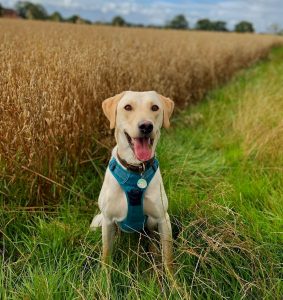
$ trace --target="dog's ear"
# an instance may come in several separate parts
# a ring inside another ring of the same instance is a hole
[[[124,94],[124,92],[121,93],[107,99],[102,102],[102,108],[105,115],[110,122],[110,129],[116,128],[115,127],[116,115],[116,111],[118,103]]]
[[[161,100],[163,104],[164,111],[163,112],[163,127],[167,129],[168,128],[170,127],[170,122],[169,120],[173,112],[174,108],[174,102],[169,98],[163,96],[159,94],[158,95]]]

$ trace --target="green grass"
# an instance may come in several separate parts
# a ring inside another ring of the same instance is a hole
[[[148,241],[145,237],[123,234],[118,236],[114,249],[112,270],[108,275],[100,266],[101,232],[90,232],[88,228],[93,216],[97,211],[96,199],[100,189],[102,164],[98,162],[87,163],[74,177],[70,190],[62,194],[61,205],[48,205],[41,207],[20,207],[22,186],[13,186],[13,178],[7,178],[0,184],[1,214],[1,240],[0,299],[190,299],[282,299],[283,291],[282,276],[283,248],[283,187],[282,160],[259,159],[254,155],[247,155],[244,150],[244,138],[233,126],[239,117],[239,105],[247,92],[252,91],[255,85],[264,92],[268,88],[267,79],[280,85],[283,79],[275,74],[283,65],[283,48],[274,49],[269,59],[239,74],[227,85],[210,93],[203,102],[177,115],[172,123],[172,127],[167,133],[163,133],[158,149],[158,155],[165,184],[170,203],[170,213],[172,217],[174,238],[175,274],[173,278],[166,276],[160,265],[160,255],[152,259],[148,253]]]

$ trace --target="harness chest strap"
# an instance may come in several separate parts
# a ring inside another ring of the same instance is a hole
[[[134,172],[123,168],[114,157],[109,163],[109,168],[112,174],[118,182],[121,187],[126,194],[128,210],[127,214],[125,219],[117,223],[121,229],[126,232],[134,232],[139,231],[143,229],[147,221],[147,217],[144,213],[143,208],[144,194],[148,186],[155,174],[158,168],[158,160],[155,158],[148,168],[147,167],[142,174],[138,172]],[[140,179],[144,179],[147,183],[147,186],[144,188],[139,187],[137,184]]]

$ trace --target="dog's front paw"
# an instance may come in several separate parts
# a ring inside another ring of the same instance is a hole
[[[102,226],[103,215],[101,214],[99,214],[95,216],[92,221],[90,226],[90,230],[94,231],[98,228]]]

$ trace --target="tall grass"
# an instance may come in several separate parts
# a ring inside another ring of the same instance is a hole
[[[283,82],[283,66],[274,68],[271,71],[273,77],[277,77],[277,80],[271,81],[269,76],[262,79],[258,79],[254,84],[252,88],[246,91],[242,100],[239,106],[238,116],[234,123],[236,131],[242,136],[244,144],[244,150],[248,156],[254,156],[261,160],[269,161],[269,164],[275,164],[275,166],[280,167],[280,162],[283,163],[283,85],[280,83]],[[266,87],[263,91],[261,87],[263,85]]]
[[[54,186],[37,174],[41,174],[64,184],[63,165],[69,164],[68,171],[77,170],[70,165],[77,165],[92,158],[100,159],[106,156],[98,148],[107,149],[110,143],[108,126],[100,108],[102,100],[124,90],[153,90],[170,97],[181,107],[201,99],[207,91],[230,78],[236,71],[249,65],[261,58],[266,57],[271,47],[283,41],[279,38],[267,36],[215,33],[166,31],[146,29],[122,29],[109,27],[76,25],[4,20],[0,20],[1,59],[0,64],[0,161],[1,173],[7,175],[18,174],[10,180],[22,179],[28,184],[31,195],[40,198],[50,198],[50,189]]]

